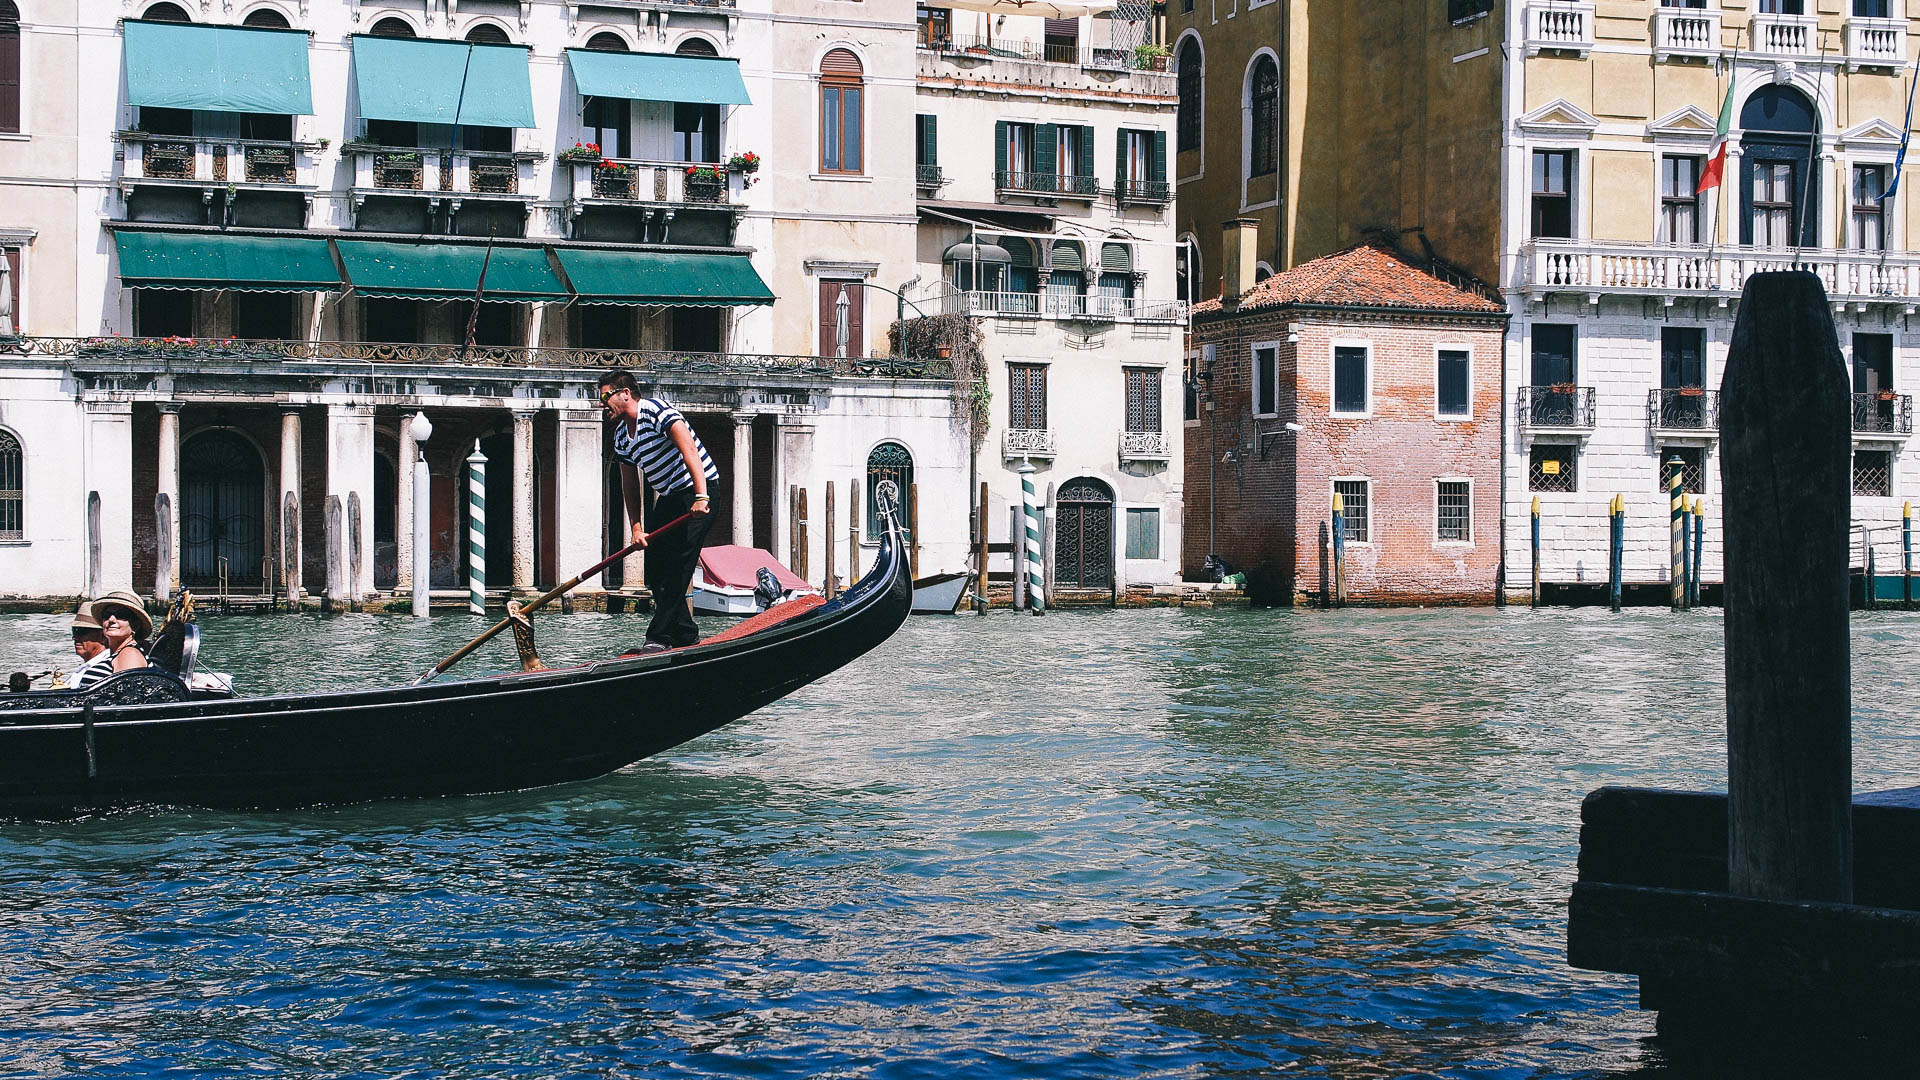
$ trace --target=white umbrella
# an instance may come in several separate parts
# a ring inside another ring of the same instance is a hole
[[[0,337],[10,337],[14,333],[11,289],[9,265],[3,254],[0,254]]]
[[[1025,15],[1052,18],[1074,18],[1111,12],[1118,6],[1118,0],[936,0],[936,5],[950,8],[1001,14]]]
[[[850,299],[844,286],[834,302],[836,313],[836,357],[845,358],[848,354],[850,331],[849,319]]]

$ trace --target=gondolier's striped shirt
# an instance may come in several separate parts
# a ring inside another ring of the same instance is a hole
[[[643,398],[638,401],[639,414],[630,427],[625,421],[615,425],[614,455],[638,469],[657,496],[692,486],[692,476],[678,448],[668,434],[674,423],[686,423],[684,416],[666,401],[656,398]],[[688,423],[687,429],[699,458],[704,475],[710,483],[717,480],[718,471],[703,444]]]

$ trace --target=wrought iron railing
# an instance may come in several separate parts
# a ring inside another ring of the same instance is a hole
[[[1031,457],[1054,457],[1056,452],[1054,434],[1051,429],[1034,429],[1008,428],[1003,435],[1003,453],[1006,458]]]
[[[217,338],[147,338],[106,336],[85,338],[23,337],[0,340],[0,363],[11,357],[55,357],[111,365],[176,367],[206,362],[253,361],[345,362],[406,365],[455,365],[562,370],[620,368],[650,372],[771,374],[940,379],[951,379],[951,364],[945,361],[882,357],[831,357],[749,353],[705,353],[652,350],[477,346],[464,350],[460,345]]]
[[[689,202],[723,203],[727,201],[727,173],[715,170],[697,169],[685,174],[683,186],[684,199]]]
[[[1164,432],[1140,432],[1124,431],[1119,434],[1119,456],[1122,461],[1143,460],[1167,460],[1170,456],[1169,440]]]
[[[945,184],[945,179],[940,167],[936,165],[916,165],[916,183],[918,188],[937,188]]]
[[[290,145],[249,145],[244,147],[244,174],[247,182],[286,184],[295,183],[297,178],[294,148]]]
[[[1152,49],[1113,47],[1080,48],[1077,42],[1042,42],[961,35],[923,35],[917,46],[926,50],[994,59],[1033,61],[1112,70],[1166,71],[1169,57]]]
[[[511,157],[475,157],[469,158],[468,170],[469,186],[471,192],[485,194],[518,194],[518,164]]]
[[[1596,391],[1594,387],[1581,387],[1568,384],[1519,387],[1517,403],[1517,422],[1521,427],[1586,429],[1594,427]]]
[[[1698,387],[1650,389],[1648,393],[1648,411],[1649,425],[1657,429],[1696,430],[1718,430],[1719,391],[1711,391]]]
[[[196,175],[196,163],[195,144],[190,141],[181,142],[169,141],[148,141],[143,150],[143,175],[148,178],[161,179],[193,179]]]
[[[421,190],[423,171],[421,153],[411,151],[386,153],[375,153],[373,165],[373,182],[376,187],[406,190]]]
[[[1172,185],[1165,181],[1139,180],[1126,179],[1118,182],[1115,190],[1116,198],[1121,204],[1138,203],[1165,204],[1172,199]]]
[[[1854,394],[1852,429],[1857,432],[1911,434],[1913,429],[1912,396],[1881,391],[1876,393]]]
[[[592,176],[592,193],[594,197],[629,200],[636,199],[636,172],[632,167],[619,165],[593,167]]]
[[[1127,319],[1150,322],[1184,322],[1190,312],[1186,301],[1110,295],[1102,293],[964,291],[947,293],[941,301],[946,314],[1024,316],[1061,318]]]
[[[1023,193],[1093,197],[1098,194],[1097,177],[1084,175],[1014,171],[995,171],[997,189],[1005,191]]]

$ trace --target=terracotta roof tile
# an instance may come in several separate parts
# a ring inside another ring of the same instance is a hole
[[[1390,308],[1497,314],[1506,312],[1503,305],[1449,283],[1382,247],[1366,244],[1305,263],[1261,281],[1242,297],[1233,313],[1295,305],[1365,308]],[[1217,315],[1226,311],[1219,297],[1194,305],[1194,316]]]

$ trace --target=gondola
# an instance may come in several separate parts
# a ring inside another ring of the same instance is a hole
[[[698,645],[559,668],[375,689],[253,698],[195,694],[172,673],[151,668],[121,673],[86,690],[0,694],[0,817],[55,817],[107,808],[146,805],[266,809],[510,791],[595,778],[710,732],[833,672],[883,642],[903,624],[911,608],[912,590],[898,522],[890,512],[872,572],[832,600],[810,597],[776,606]]]

